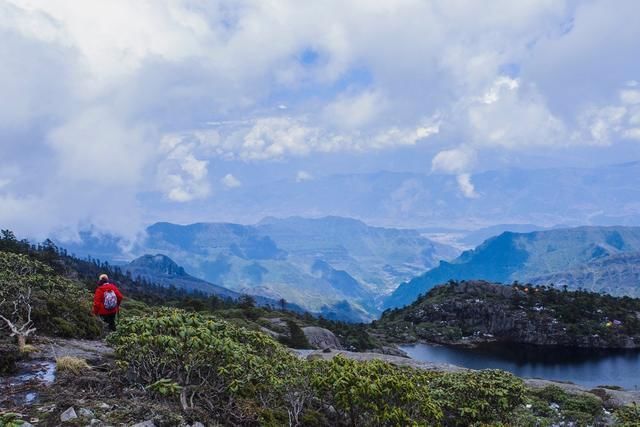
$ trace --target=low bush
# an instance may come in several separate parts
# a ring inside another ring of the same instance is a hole
[[[418,421],[432,425],[437,423],[442,417],[442,412],[433,399],[426,381],[412,374],[410,370],[396,367],[388,363],[377,360],[366,362],[358,362],[339,355],[329,361],[313,361],[312,388],[322,403],[322,408],[333,408],[335,412],[331,425],[385,426],[412,425]]]
[[[528,401],[531,405],[531,410],[534,415],[545,418],[553,422],[571,422],[580,425],[596,425],[603,417],[602,401],[594,395],[582,393],[578,394],[571,394],[566,392],[561,388],[555,385],[551,385],[540,389],[529,391]]]
[[[151,386],[161,380],[174,382],[179,389],[179,396],[182,407],[186,410],[199,406],[207,409],[215,418],[228,419],[236,423],[256,422],[266,409],[277,409],[287,414],[285,393],[295,386],[294,382],[301,376],[296,374],[302,362],[274,340],[264,334],[237,327],[228,322],[194,313],[189,313],[176,309],[162,309],[145,317],[130,317],[122,320],[117,331],[108,338],[114,346],[121,368],[125,370],[129,377],[145,386]]]
[[[525,389],[520,379],[501,371],[490,371],[453,373],[431,372],[398,367],[379,360],[361,362],[338,356],[328,361],[320,360],[308,361],[297,358],[278,342],[259,332],[249,330],[210,316],[173,309],[161,309],[143,316],[129,316],[120,322],[118,330],[108,338],[114,347],[123,378],[147,389],[150,394],[160,399],[175,399],[186,410],[206,411],[213,420],[235,425],[262,425],[355,426],[438,425],[451,426],[508,423],[510,414],[524,402]]]
[[[618,424],[623,427],[640,427],[640,407],[637,403],[633,403],[633,404],[622,407],[615,411],[615,418]]]
[[[436,403],[443,409],[445,425],[464,426],[502,422],[507,422],[516,408],[524,403],[526,388],[521,379],[507,372],[499,370],[483,370],[446,373],[429,372],[416,374],[424,377],[432,392]]]
[[[0,313],[10,319],[16,316],[13,303],[18,302],[16,298],[20,295],[28,295],[28,300],[19,302],[20,316],[24,318],[28,308],[24,302],[28,302],[31,306],[31,318],[37,334],[41,334],[77,338],[95,338],[100,336],[102,329],[99,321],[91,313],[92,296],[81,284],[56,274],[52,268],[38,261],[32,260],[28,256],[4,252],[0,252],[0,301],[5,301],[0,307]],[[7,325],[0,324],[0,330]]]

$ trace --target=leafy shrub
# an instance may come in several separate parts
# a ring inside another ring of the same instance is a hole
[[[615,418],[619,425],[625,427],[636,427],[640,426],[640,405],[633,403],[633,404],[622,407],[615,411]]]
[[[383,361],[376,360],[365,362],[358,362],[339,355],[330,361],[317,361],[311,362],[314,366],[312,385],[317,397],[323,402],[323,408],[331,407],[336,411],[333,424],[390,426],[415,424],[418,420],[432,424],[438,421],[442,415],[440,410],[432,398],[428,389],[419,377],[413,376],[409,370],[396,367]]]
[[[422,375],[431,389],[435,400],[443,410],[446,425],[467,426],[482,423],[506,422],[514,410],[524,402],[526,389],[521,379],[507,372],[498,370],[475,371],[446,373],[427,372],[415,375]]]
[[[7,301],[4,305],[0,306],[0,313],[7,317],[11,315],[9,311],[13,309],[12,299],[31,288],[32,319],[38,333],[65,337],[84,338],[97,338],[101,332],[100,322],[91,314],[92,295],[80,284],[56,274],[52,268],[38,261],[35,261],[24,255],[0,252],[0,301]]]
[[[531,390],[529,398],[532,405],[532,410],[533,414],[547,418],[555,422],[565,421],[576,423],[579,425],[591,425],[596,424],[603,414],[602,407],[602,403],[596,396],[589,394],[569,394],[559,387],[554,385],[550,385],[541,389]],[[551,408],[550,404],[556,404],[557,406],[555,410]]]
[[[146,386],[150,386],[162,380],[170,380],[180,387],[180,400],[184,409],[193,408],[195,404],[205,408],[217,417],[239,423],[258,420],[265,408],[280,408],[287,413],[286,391],[295,388],[295,381],[302,376],[297,374],[302,362],[271,338],[261,333],[237,327],[225,321],[176,309],[163,309],[144,317],[130,317],[122,320],[117,331],[108,338],[113,345],[121,367],[127,370],[129,377]]]

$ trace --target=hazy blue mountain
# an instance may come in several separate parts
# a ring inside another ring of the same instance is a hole
[[[587,290],[600,292],[601,291],[615,295],[625,295],[640,298],[640,252],[633,252],[609,255],[565,271],[529,278],[530,282],[536,284],[545,284],[554,283],[557,288],[566,285],[570,288],[575,288],[579,286]]]
[[[414,230],[388,229],[369,226],[360,221],[344,218],[332,217],[313,219],[295,217],[286,219],[267,218],[254,226],[223,223],[203,223],[188,225],[157,223],[147,228],[147,239],[141,244],[146,252],[168,254],[196,276],[236,291],[276,299],[283,298],[314,312],[338,313],[355,312],[363,319],[375,317],[379,312],[378,303],[380,296],[390,293],[396,285],[437,264],[440,259],[452,259],[456,254],[455,250],[445,245],[434,243]]]
[[[633,257],[619,257],[623,254],[633,254],[640,251],[640,227],[578,227],[526,233],[507,232],[487,240],[475,249],[463,252],[458,258],[450,262],[441,262],[439,266],[399,286],[383,303],[386,308],[406,305],[436,285],[452,279],[457,280],[481,279],[496,282],[511,282],[515,280],[523,282],[535,281],[539,283],[547,281],[559,281],[560,276],[570,288],[585,287],[595,291],[606,290],[614,295],[637,294],[640,282],[632,271],[628,270],[630,265],[637,272]],[[607,273],[613,264],[619,269],[628,269],[615,275]],[[592,270],[601,270],[594,275],[599,279],[594,281],[587,273]]]
[[[467,198],[461,194],[455,177],[450,175],[395,172],[382,172],[325,176],[301,182],[292,179],[263,183],[257,187],[248,186],[221,193],[201,207],[212,220],[231,219],[244,222],[254,222],[266,215],[278,217],[298,216],[311,217],[330,215],[357,218],[369,223],[418,228],[436,226],[469,230],[499,224],[535,224],[546,227],[562,224],[570,226],[583,225],[640,225],[640,206],[637,202],[640,198],[640,162],[588,168],[512,169],[476,173],[471,176],[479,197]]]
[[[172,286],[190,291],[197,291],[224,298],[238,299],[242,294],[192,276],[187,273],[184,268],[180,266],[167,256],[162,254],[152,255],[147,254],[135,259],[123,267],[123,270],[128,272],[135,278],[144,278],[159,285],[168,287]],[[280,307],[280,302],[276,300],[259,296],[255,296],[256,304],[263,306],[269,306]],[[300,312],[305,311],[296,304],[286,303],[287,309]],[[344,316],[348,318],[348,311]]]
[[[171,258],[161,254],[155,255],[144,255],[135,259],[122,268],[129,273],[135,278],[143,278],[163,286],[172,286],[191,291],[198,291],[219,296],[223,298],[238,298],[241,294],[197,278],[190,275],[185,272],[184,268],[175,263]]]

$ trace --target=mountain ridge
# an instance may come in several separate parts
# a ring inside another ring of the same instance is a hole
[[[541,277],[562,272],[576,268],[583,268],[597,260],[622,253],[632,253],[640,251],[640,227],[611,226],[607,227],[584,226],[572,228],[537,231],[529,233],[504,232],[487,240],[474,249],[465,251],[457,258],[450,262],[441,262],[439,266],[407,282],[402,283],[384,302],[384,308],[397,307],[411,303],[420,294],[425,292],[438,283],[444,283],[450,280],[486,280],[494,282],[528,281],[536,280],[541,283]],[[636,281],[632,287],[634,296],[640,292],[640,281]],[[582,287],[581,283],[571,282],[567,285],[571,288]],[[618,286],[612,286],[612,294],[618,294]]]

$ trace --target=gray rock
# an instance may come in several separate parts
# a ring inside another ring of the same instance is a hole
[[[34,427],[34,425],[28,422],[24,421],[23,422],[23,423],[19,425],[22,427]]]
[[[381,346],[383,347],[373,350],[373,352],[378,352],[382,354],[408,358],[409,356],[406,352],[396,347],[388,346]]]
[[[70,420],[78,418],[78,416],[75,411],[74,407],[69,407],[68,409],[63,412],[60,416],[60,420],[63,422],[70,421]]]
[[[313,326],[303,327],[302,329],[310,345],[315,348],[320,349],[342,349],[341,344],[336,336],[332,332],[327,329],[319,327]]]
[[[80,408],[80,411],[79,409],[78,413],[80,417],[94,418],[95,416],[94,412],[89,409],[85,408]]]
[[[193,427],[205,427],[205,425],[203,423],[199,422],[195,422],[190,426]]]
[[[155,423],[151,420],[147,420],[130,426],[131,427],[156,427]]]

